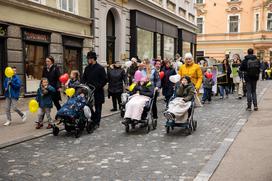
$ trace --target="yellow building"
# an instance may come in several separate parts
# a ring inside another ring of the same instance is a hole
[[[247,48],[253,48],[261,60],[265,59],[268,60],[272,58],[272,4],[271,0],[212,0],[196,0],[197,16],[197,23],[199,30],[197,38],[198,43],[197,50],[197,56],[204,56],[213,57],[216,59],[222,60],[225,54],[230,54],[231,59],[233,54],[238,53],[243,56],[246,55]]]
[[[34,93],[37,89],[42,75],[42,69],[45,64],[45,58],[50,55],[54,57],[62,72],[69,72],[73,69],[77,69],[81,71],[86,59],[84,56],[93,47],[91,9],[92,1],[88,0],[0,0],[0,58],[1,62],[0,81],[0,96],[3,95],[3,89],[2,87],[4,67],[9,66],[17,66],[17,72],[23,81],[24,85],[23,91],[25,95]]]

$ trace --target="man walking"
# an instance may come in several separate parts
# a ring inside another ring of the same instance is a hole
[[[95,108],[93,119],[97,127],[99,127],[101,118],[102,109],[102,105],[105,101],[104,90],[103,88],[106,84],[107,80],[106,73],[104,67],[97,63],[97,56],[95,52],[93,52],[91,51],[87,53],[88,65],[85,69],[83,75],[82,79],[82,83],[89,84],[93,85],[95,88],[94,96]]]
[[[248,54],[243,61],[240,68],[240,71],[245,72],[245,77],[247,93],[247,111],[251,111],[252,103],[253,101],[254,109],[256,111],[258,110],[257,101],[256,89],[258,78],[259,80],[260,68],[260,63],[257,59],[257,57],[253,54],[254,52],[252,48],[248,49]]]

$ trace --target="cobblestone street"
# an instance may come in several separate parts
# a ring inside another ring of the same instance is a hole
[[[220,100],[215,96],[211,104],[206,104],[201,108],[195,109],[195,118],[198,122],[198,128],[192,135],[186,136],[183,131],[178,128],[166,135],[164,125],[165,121],[162,115],[164,108],[164,104],[161,100],[158,104],[160,112],[157,129],[147,134],[142,130],[137,130],[127,134],[120,122],[120,116],[116,115],[103,119],[100,128],[91,135],[83,134],[79,139],[75,139],[73,135],[69,135],[64,130],[57,138],[51,135],[29,141],[0,150],[0,180],[93,180],[133,180],[137,181],[142,180],[193,180],[194,178],[216,150],[232,128],[240,119],[248,117],[249,113],[245,111],[246,101],[244,97],[243,100],[236,100],[233,94],[228,99]],[[258,94],[270,85],[272,82],[259,82]]]

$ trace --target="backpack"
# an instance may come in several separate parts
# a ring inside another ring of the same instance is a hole
[[[256,59],[248,59],[247,66],[247,76],[250,77],[254,78],[255,77],[259,77],[260,69],[260,65],[258,60]]]

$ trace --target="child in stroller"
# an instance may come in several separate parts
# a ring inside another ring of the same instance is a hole
[[[68,132],[75,131],[75,137],[79,137],[80,134],[86,126],[86,129],[89,134],[93,131],[94,125],[91,120],[92,113],[90,108],[92,107],[93,101],[93,97],[94,89],[92,86],[88,86],[81,84],[76,87],[76,92],[74,96],[67,100],[67,101],[61,108],[57,113],[56,118],[56,119],[60,121],[58,124],[63,123],[66,131]],[[58,135],[59,129],[55,124],[53,127],[53,133],[56,137]]]
[[[194,131],[196,127],[196,123],[193,119],[194,105],[195,87],[191,82],[190,77],[186,76],[179,79],[181,80],[176,82],[174,94],[170,100],[168,109],[167,110],[164,114],[164,115],[167,119],[165,127],[166,127],[166,131],[168,134],[170,130],[170,126],[173,130],[174,128],[175,127],[182,127],[187,128],[188,132],[190,135],[193,129]]]
[[[153,103],[154,89],[152,84],[146,78],[142,78],[140,82],[138,82],[136,86],[134,88],[130,93],[130,98],[129,96],[128,101],[125,105],[124,120],[122,123],[125,125],[126,131],[127,132],[129,132],[130,127],[128,126],[131,125],[132,129],[135,129],[135,126],[140,123],[141,125],[139,126],[144,127],[146,127],[148,132],[150,131],[149,118],[148,114]],[[156,128],[155,121],[156,120],[152,120],[152,124],[154,130]],[[151,118],[152,119],[152,116],[150,116]]]

